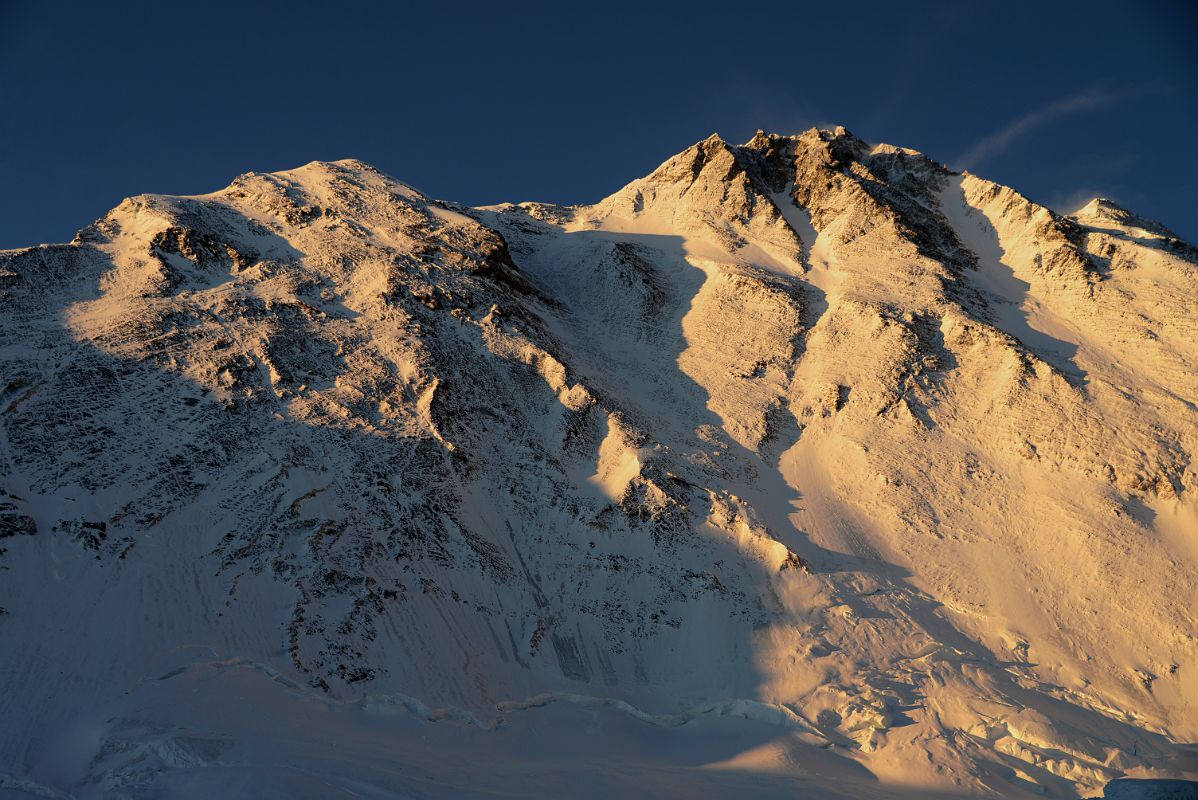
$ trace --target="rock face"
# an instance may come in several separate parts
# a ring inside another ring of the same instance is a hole
[[[197,669],[264,669],[292,698],[405,709],[432,719],[464,718],[486,727],[554,699],[610,704],[645,721],[741,716],[772,723],[793,748],[830,748],[890,786],[938,786],[968,793],[1086,795],[1126,772],[1172,774],[1198,769],[1184,744],[1198,738],[1198,465],[1198,252],[1162,227],[1102,199],[1064,217],[1009,189],[892,145],[870,146],[839,127],[790,137],[760,134],[740,147],[711,136],[594,206],[506,205],[473,209],[431,199],[359,162],[314,163],[290,172],[245,175],[211,196],[130,198],[67,244],[0,252],[0,668],[0,788],[153,794],[163,775],[219,763],[224,745],[200,752],[174,734],[131,735],[122,691]],[[85,697],[112,712],[75,746]]]

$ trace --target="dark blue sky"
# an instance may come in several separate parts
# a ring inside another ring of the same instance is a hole
[[[953,166],[966,166],[1065,212],[1094,193],[1110,196],[1198,241],[1198,45],[1198,13],[1184,2],[818,3],[626,4],[408,3],[65,3],[0,1],[0,248],[63,240],[127,196],[143,192],[194,194],[221,188],[240,172],[285,169],[315,159],[360,158],[434,196],[475,204],[511,201],[593,202],[713,131],[743,142],[758,128],[790,133],[815,125],[844,124],[864,139],[913,147]]]

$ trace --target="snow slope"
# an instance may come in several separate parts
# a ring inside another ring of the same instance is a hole
[[[67,244],[0,252],[0,636],[0,792],[49,796],[560,796],[740,794],[823,797],[1090,796],[1118,776],[1191,776],[1198,771],[1198,691],[1194,597],[1198,595],[1198,252],[1158,225],[1100,199],[1066,218],[977,176],[955,174],[912,150],[864,143],[838,128],[731,144],[711,136],[594,206],[506,205],[473,209],[431,199],[359,162],[314,163],[290,172],[245,175],[211,196],[130,198]]]

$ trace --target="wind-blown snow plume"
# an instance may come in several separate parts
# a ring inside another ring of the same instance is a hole
[[[1096,87],[1062,97],[1042,107],[1015,119],[973,145],[955,161],[960,168],[974,169],[1006,150],[1017,139],[1036,127],[1053,120],[1073,113],[1107,107],[1140,94],[1147,90],[1140,88],[1130,90],[1114,91]],[[1147,91],[1159,91],[1159,88],[1151,88]]]

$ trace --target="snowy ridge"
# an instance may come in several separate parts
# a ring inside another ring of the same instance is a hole
[[[1198,254],[1163,227],[1100,199],[1065,217],[978,176],[953,173],[914,150],[864,143],[842,128],[730,144],[713,135],[593,206],[505,205],[475,209],[432,199],[360,162],[315,163],[287,172],[245,175],[210,196],[130,198],[67,244],[0,252],[0,633],[13,645],[0,654],[0,770],[7,785],[80,796],[204,795],[245,774],[244,790],[322,795],[307,779],[350,796],[462,796],[512,779],[547,797],[596,770],[590,748],[641,765],[591,790],[684,795],[718,772],[725,791],[831,796],[1089,796],[1117,777],[1195,773],[1198,655],[1192,598],[1198,595]],[[528,770],[493,753],[544,744],[547,729],[556,749]],[[405,755],[429,736],[445,751],[422,767]],[[342,740],[360,749],[348,760],[327,749]],[[274,742],[267,723],[297,732]]]
[[[700,707],[673,714],[649,714],[622,700],[605,697],[551,691],[518,701],[503,701],[496,704],[496,710],[505,714],[543,707],[556,703],[565,703],[592,708],[611,708],[637,720],[655,726],[671,728],[683,725],[705,716],[719,717],[736,716],[780,727],[806,731],[818,735],[819,731],[787,708],[748,699],[736,699],[709,702]],[[375,713],[392,713],[396,710],[414,715],[430,722],[456,720],[468,723],[482,729],[493,730],[497,722],[484,722],[471,712],[455,708],[429,708],[417,699],[401,695],[370,696],[362,702],[363,709]]]

